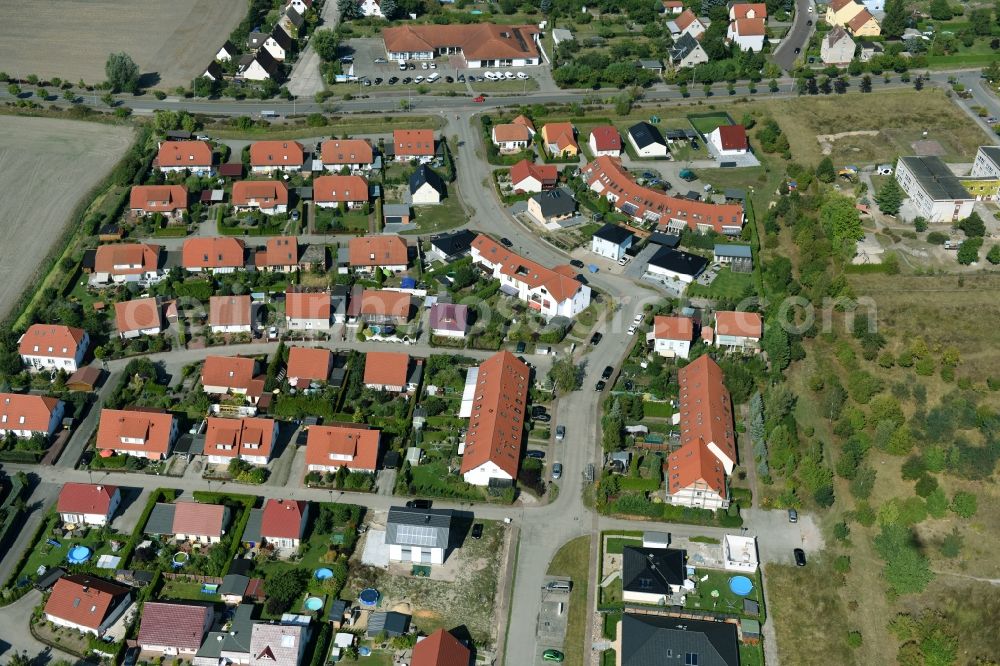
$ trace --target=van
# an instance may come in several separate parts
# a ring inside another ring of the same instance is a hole
[[[426,78],[427,82],[431,83],[435,82],[439,79],[441,78],[439,73],[435,72],[433,72]]]
[[[260,116],[263,118],[274,118],[278,117],[278,112],[271,110],[265,110],[260,112]]]
[[[550,581],[545,588],[549,591],[560,592],[565,592],[567,593],[571,591],[572,587],[571,581],[559,580],[561,581]]]

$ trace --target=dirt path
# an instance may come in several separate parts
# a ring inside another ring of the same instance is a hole
[[[849,131],[825,135],[817,135],[816,138],[820,145],[822,154],[827,155],[831,154],[833,149],[833,143],[838,139],[856,136],[877,136],[880,132],[877,130],[859,130],[855,131]]]

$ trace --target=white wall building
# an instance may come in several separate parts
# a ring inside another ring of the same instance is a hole
[[[906,194],[917,214],[934,223],[949,223],[967,218],[973,211],[976,197],[971,195],[941,159],[935,156],[907,156],[899,158],[896,169],[895,178]]]
[[[633,234],[623,227],[612,224],[606,224],[592,236],[591,252],[616,262],[626,255],[626,251],[632,246],[634,238]]]
[[[758,566],[758,557],[756,545],[756,538],[732,535],[725,535],[722,546],[724,568],[729,571],[737,571],[745,573],[754,573]]]

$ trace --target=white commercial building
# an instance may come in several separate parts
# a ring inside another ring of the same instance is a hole
[[[895,175],[896,180],[907,196],[913,208],[918,215],[933,223],[949,223],[964,219],[972,213],[975,202],[974,198],[940,158],[935,156],[905,156],[898,159]]]

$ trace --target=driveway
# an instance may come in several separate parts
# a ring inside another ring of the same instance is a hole
[[[804,49],[815,27],[807,25],[808,21],[815,21],[816,15],[814,0],[795,0],[795,16],[793,25],[773,54],[773,61],[787,71],[791,71],[795,61],[801,54],[795,54],[795,48]],[[813,10],[810,14],[809,8]]]
[[[42,599],[41,592],[33,590],[19,600],[8,606],[0,608],[0,658],[7,664],[14,653],[25,653],[30,658],[41,657],[37,663],[47,663],[53,660],[68,659],[70,663],[76,663],[76,657],[54,650],[36,640],[27,629],[25,619],[30,617],[34,608],[40,604]]]
[[[293,67],[287,87],[290,92],[297,97],[311,97],[324,90],[324,86],[320,69],[321,60],[314,50],[310,41]],[[334,29],[339,22],[339,3],[332,0],[324,3],[321,16],[321,29]]]

